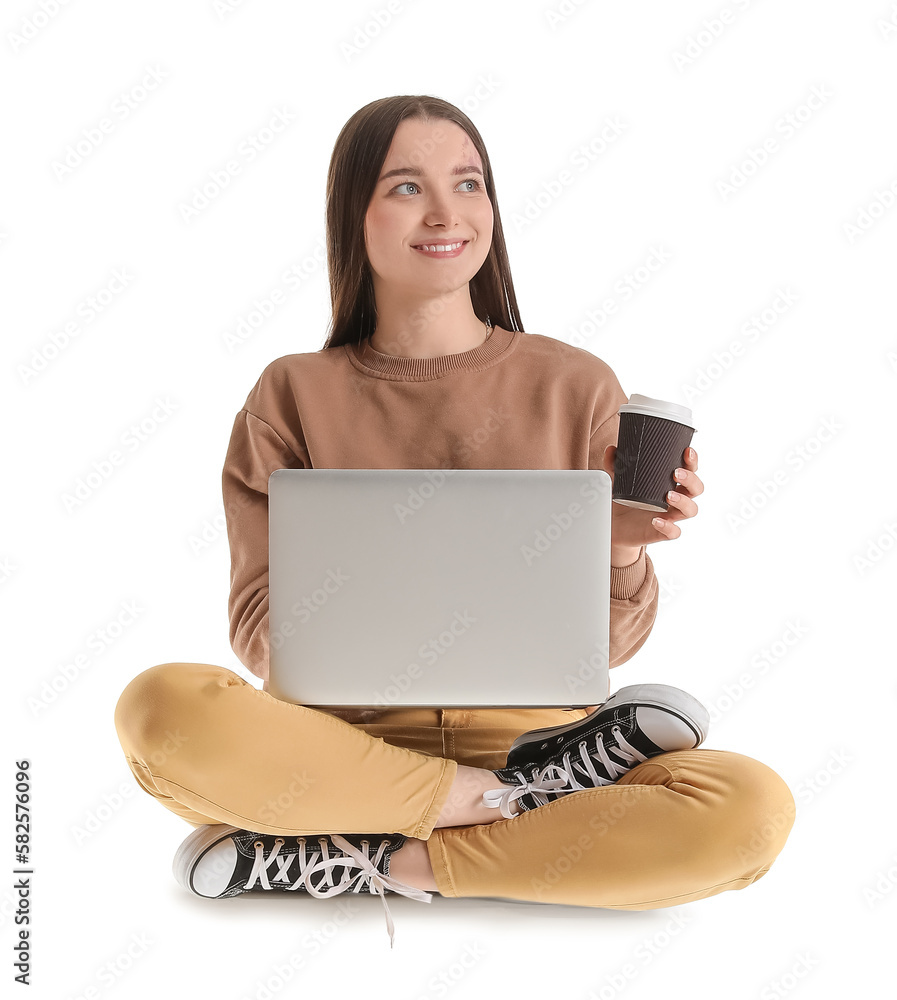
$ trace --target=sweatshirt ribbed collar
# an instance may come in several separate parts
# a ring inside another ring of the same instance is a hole
[[[352,364],[367,375],[388,380],[405,381],[422,381],[436,379],[455,372],[464,371],[481,371],[502,360],[514,349],[521,335],[521,331],[509,331],[496,326],[488,340],[479,346],[466,352],[429,358],[415,358],[401,357],[378,352],[371,347],[368,339],[357,343],[343,345]]]

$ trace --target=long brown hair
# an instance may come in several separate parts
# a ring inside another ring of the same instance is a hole
[[[324,349],[370,338],[376,329],[377,316],[371,273],[365,246],[364,219],[398,123],[406,119],[443,120],[456,123],[468,134],[482,160],[485,188],[493,209],[493,232],[489,255],[469,283],[471,302],[477,318],[512,331],[523,329],[512,281],[489,158],[483,140],[473,123],[461,110],[446,101],[426,95],[402,95],[375,100],[354,113],[341,130],[334,147],[328,171],[326,201],[326,242],[332,311],[332,317]]]

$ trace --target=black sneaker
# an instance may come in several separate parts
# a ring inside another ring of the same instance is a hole
[[[391,946],[394,939],[394,926],[385,897],[385,892],[395,892],[423,902],[431,902],[431,894],[388,877],[390,856],[404,844],[407,838],[399,833],[388,834],[318,835],[290,836],[258,833],[223,824],[200,826],[187,837],[177,850],[172,868],[176,880],[188,891],[207,898],[222,898],[259,890],[304,890],[314,896],[325,898],[344,891],[380,895],[383,900]]]
[[[705,739],[709,725],[709,713],[703,705],[685,691],[661,683],[622,687],[590,716],[570,723],[528,731],[516,739],[510,748],[506,767],[494,771],[499,780],[511,787],[484,792],[483,804],[501,809],[502,817],[513,818],[510,803],[516,801],[519,811],[528,811],[570,792],[614,783],[631,768],[649,758],[669,751],[695,748]]]

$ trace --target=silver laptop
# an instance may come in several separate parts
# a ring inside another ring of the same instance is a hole
[[[278,469],[269,476],[269,692],[278,699],[314,707],[579,707],[603,703],[610,693],[608,677],[611,479],[601,470],[506,470]]]

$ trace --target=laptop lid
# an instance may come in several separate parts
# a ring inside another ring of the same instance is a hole
[[[278,469],[269,476],[269,692],[276,698],[314,707],[578,707],[603,703],[608,696],[611,479],[601,470],[506,470]]]

